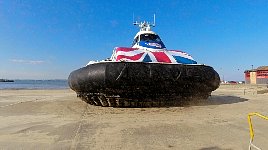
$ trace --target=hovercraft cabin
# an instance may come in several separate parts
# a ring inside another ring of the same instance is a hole
[[[268,66],[263,66],[259,67],[257,69],[247,70],[243,73],[245,73],[245,83],[248,84],[268,84]]]

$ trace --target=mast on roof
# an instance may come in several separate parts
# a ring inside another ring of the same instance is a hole
[[[155,13],[154,16],[154,22],[153,23],[147,22],[146,21],[142,22],[134,21],[134,13],[133,16],[133,25],[138,25],[140,29],[140,31],[151,31],[151,27],[155,27],[156,23],[155,25]]]

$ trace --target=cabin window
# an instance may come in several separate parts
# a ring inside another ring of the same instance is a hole
[[[155,41],[160,42],[161,40],[159,36],[154,34],[142,34],[141,37],[141,41]]]
[[[132,44],[133,47],[138,41],[138,35],[134,40]]]

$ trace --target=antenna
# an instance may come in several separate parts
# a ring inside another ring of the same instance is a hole
[[[154,16],[154,22],[153,23],[147,22],[146,21],[142,22],[134,21],[135,17],[134,16],[134,12],[133,15],[133,25],[138,25],[140,27],[140,31],[151,31],[151,27],[155,27],[156,23],[155,22],[155,14],[154,14],[153,18]]]
[[[138,25],[140,24],[136,21],[134,21],[135,17],[133,12],[133,25]]]
[[[134,12],[133,15],[133,21],[132,21],[135,26],[134,21]]]
[[[154,28],[156,26],[155,21],[155,13],[154,16],[154,23],[152,25]]]

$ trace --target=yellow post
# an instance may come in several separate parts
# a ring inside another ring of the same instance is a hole
[[[251,147],[253,147],[259,150],[261,150],[261,149],[254,145],[253,142],[254,136],[254,132],[252,123],[251,116],[257,116],[263,119],[268,120],[268,117],[267,117],[256,112],[252,112],[254,113],[249,113],[248,116],[248,120],[250,133],[250,137],[249,150],[251,150]]]

